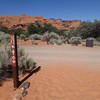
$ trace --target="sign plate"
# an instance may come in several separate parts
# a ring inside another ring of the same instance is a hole
[[[11,56],[12,60],[12,66],[15,67],[16,67],[16,54],[15,41],[15,35],[13,33],[10,35],[11,39],[11,54],[12,58]]]

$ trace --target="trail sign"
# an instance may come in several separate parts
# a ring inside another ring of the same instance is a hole
[[[94,45],[94,41],[92,39],[90,40],[87,39],[86,42],[86,47],[93,47]]]
[[[19,84],[18,70],[18,65],[17,52],[17,44],[16,33],[15,35],[12,31],[10,35],[11,41],[10,40],[11,46],[11,54],[12,62],[13,72],[13,76],[14,88],[18,88]]]

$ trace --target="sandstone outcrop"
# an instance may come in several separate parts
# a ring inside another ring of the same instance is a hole
[[[49,19],[42,16],[29,16],[24,14],[19,16],[14,16],[10,15],[0,16],[0,25],[10,28],[21,28],[26,29],[29,24],[32,23],[36,23],[37,22],[42,25],[45,23],[46,23],[50,24],[58,29],[64,29],[77,28],[81,23],[81,21],[79,20],[74,20],[70,21],[59,19]]]

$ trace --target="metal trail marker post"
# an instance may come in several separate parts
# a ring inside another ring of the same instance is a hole
[[[13,72],[13,76],[14,88],[18,88],[19,84],[18,70],[18,65],[17,52],[17,44],[16,33],[15,35],[12,31],[10,34],[11,42],[10,41],[11,45],[11,54],[12,62]]]

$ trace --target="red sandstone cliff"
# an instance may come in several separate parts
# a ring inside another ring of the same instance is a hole
[[[41,24],[47,23],[51,24],[55,27],[59,29],[64,29],[75,28],[79,26],[81,22],[80,20],[64,21],[66,20],[56,19],[48,19],[41,16],[30,16],[24,15],[18,16],[6,15],[4,16],[0,16],[0,25],[10,28],[12,27],[15,28],[25,28],[23,29],[27,28],[28,24],[37,22]]]

